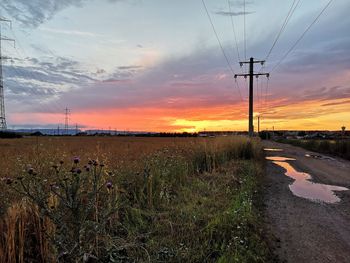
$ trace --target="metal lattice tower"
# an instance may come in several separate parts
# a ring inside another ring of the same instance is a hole
[[[66,108],[65,111],[65,129],[64,127],[65,131],[65,135],[68,135],[69,127],[69,121],[70,109]]]
[[[3,77],[2,70],[2,61],[1,44],[2,40],[1,33],[1,21],[3,20],[0,20],[0,130],[6,130],[7,128],[5,114],[4,95]]]
[[[1,24],[2,22],[6,22],[11,23],[11,21],[4,18],[0,17],[0,130],[6,130],[7,128],[5,112],[5,108],[4,91],[3,73],[2,68],[2,62],[4,58],[2,57],[1,46],[2,41],[14,41],[13,39],[5,38],[7,37],[2,37],[1,30]]]

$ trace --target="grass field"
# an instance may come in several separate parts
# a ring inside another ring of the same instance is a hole
[[[241,137],[195,138],[71,137],[39,137],[8,140],[0,140],[0,176],[2,180],[0,187],[0,233],[0,262],[212,262],[265,262],[269,253],[262,236],[261,217],[255,202],[260,178],[263,172],[263,157],[262,148],[259,141]]]

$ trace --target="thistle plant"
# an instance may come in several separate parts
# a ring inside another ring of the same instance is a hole
[[[56,255],[59,262],[71,262],[96,260],[101,261],[106,256],[104,252],[110,250],[113,230],[118,221],[118,204],[119,200],[116,187],[112,182],[113,174],[105,171],[104,164],[100,163],[96,160],[89,160],[85,166],[81,166],[81,162],[79,157],[74,157],[70,167],[65,166],[63,161],[53,165],[48,173],[44,175],[37,173],[34,167],[30,167],[21,175],[16,178],[3,178],[4,183],[38,208],[43,219],[49,219],[54,226],[54,233],[46,233],[47,237],[51,242]]]

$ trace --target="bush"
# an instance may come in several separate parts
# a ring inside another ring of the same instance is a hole
[[[23,136],[19,134],[18,133],[5,131],[0,131],[0,138],[6,138],[11,139],[16,138],[20,138]]]
[[[329,140],[287,140],[283,139],[278,142],[287,143],[304,148],[308,150],[326,154],[329,154],[341,157],[345,159],[350,160],[350,141],[344,140],[335,140],[337,141]]]

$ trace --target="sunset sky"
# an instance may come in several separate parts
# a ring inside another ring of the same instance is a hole
[[[10,42],[2,42],[3,56],[7,58],[3,65],[7,122],[9,128],[25,128],[32,127],[51,128],[64,123],[64,108],[71,108],[70,124],[86,129],[109,129],[141,131],[247,130],[248,120],[247,81],[239,78],[237,86],[229,69],[209,21],[201,0],[15,0],[0,0],[0,16],[12,19],[12,28],[2,22],[2,35],[16,40],[16,47]],[[264,76],[255,81],[255,115],[261,114],[261,129],[297,129],[301,130],[320,129],[340,130],[341,125],[350,128],[350,0],[334,0],[286,59],[271,74],[269,84]],[[246,0],[246,56],[264,60],[281,27],[294,0],[283,1],[275,0]],[[235,72],[241,74],[231,20],[232,15],[240,58],[244,60],[244,12],[243,1],[231,0],[231,11],[227,0],[206,0],[207,7],[224,50]],[[268,59],[264,71],[269,72],[290,48],[330,0],[300,0],[294,13]],[[256,72],[261,69],[257,63]]]

